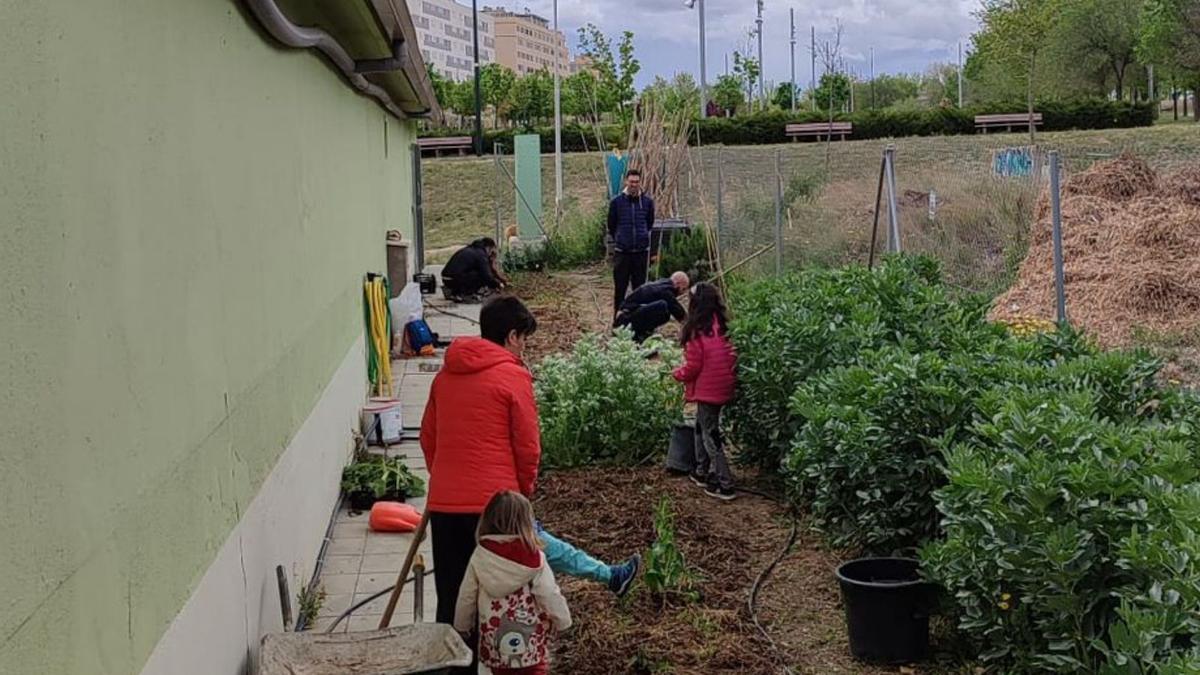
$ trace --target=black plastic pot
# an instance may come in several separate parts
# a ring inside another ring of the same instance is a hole
[[[367,491],[356,491],[347,493],[347,499],[351,509],[357,511],[370,511],[373,505],[378,501],[384,501],[405,502],[407,496],[402,493],[390,492],[382,496],[377,498],[373,491],[365,490]]]
[[[836,570],[846,614],[851,654],[857,659],[870,662],[893,664],[920,661],[927,657],[929,650],[929,615],[936,597],[936,587],[920,579],[918,560],[905,558],[865,558],[844,563]]]
[[[695,431],[693,426],[684,424],[678,424],[674,428],[670,442],[666,463],[668,469],[680,472],[692,472],[695,465]]]

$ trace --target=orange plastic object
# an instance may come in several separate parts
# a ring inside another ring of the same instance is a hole
[[[380,532],[400,532],[405,533],[415,531],[421,519],[421,513],[410,505],[397,502],[379,501],[372,506],[369,518],[369,525],[372,530]]]

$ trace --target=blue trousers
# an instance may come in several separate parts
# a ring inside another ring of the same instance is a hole
[[[611,570],[610,566],[590,556],[586,553],[570,544],[555,537],[545,530],[538,520],[536,524],[536,534],[545,544],[544,551],[549,565],[554,572],[607,584],[611,578]]]

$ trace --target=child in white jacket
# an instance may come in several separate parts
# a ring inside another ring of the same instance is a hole
[[[479,672],[497,675],[543,675],[549,672],[549,639],[555,632],[567,629],[571,624],[570,612],[536,537],[532,504],[518,492],[504,491],[492,497],[480,518],[477,533],[478,546],[472,556],[458,596],[454,624],[455,629],[462,633],[479,632]]]

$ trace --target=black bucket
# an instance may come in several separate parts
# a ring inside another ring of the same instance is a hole
[[[674,471],[691,473],[694,469],[695,463],[695,433],[693,425],[683,424],[677,424],[674,428],[670,442],[666,463],[667,468]]]
[[[836,570],[846,614],[851,654],[857,659],[870,662],[892,664],[917,662],[927,657],[929,650],[929,614],[936,596],[935,587],[920,578],[918,560],[905,558],[865,558],[844,563]]]

